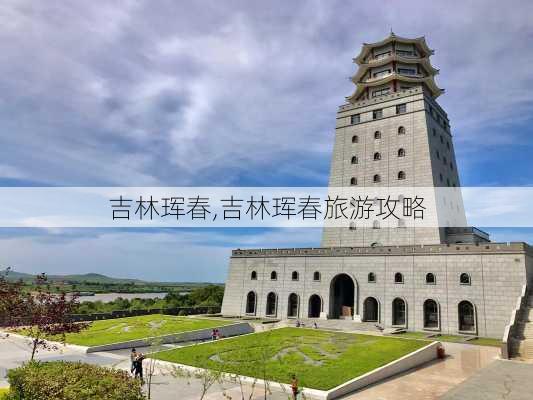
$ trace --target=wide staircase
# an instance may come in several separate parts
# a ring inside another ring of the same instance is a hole
[[[304,324],[305,327],[309,328],[313,328],[316,322],[318,329],[323,329],[343,331],[351,332],[352,331],[377,332],[381,332],[374,322],[359,322],[351,320],[343,319],[300,319],[299,321]],[[291,325],[295,325],[297,321],[290,320],[289,323]]]
[[[516,332],[513,338],[513,341],[511,347],[511,356],[526,361],[533,361],[533,295],[529,294],[527,302],[527,306],[521,313]]]

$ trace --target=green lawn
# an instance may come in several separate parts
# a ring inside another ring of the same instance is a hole
[[[0,400],[1,400],[5,397],[4,396],[8,394],[9,390],[9,388],[0,388]]]
[[[388,337],[341,333],[299,328],[283,328],[266,332],[238,337],[210,343],[190,346],[157,353],[155,357],[162,360],[254,377],[262,379],[266,370],[268,380],[288,383],[292,373],[296,374],[302,387],[327,390],[390,362],[426,345],[425,341],[400,339]]]
[[[66,335],[66,343],[87,346],[94,346],[164,335],[208,328],[220,327],[226,325],[232,324],[232,321],[211,320],[204,318],[195,318],[166,315],[155,314],[142,316],[96,321],[92,322],[89,328],[78,333]]]
[[[502,342],[498,339],[488,338],[482,338],[482,337],[474,339],[468,341],[464,341],[464,336],[454,335],[443,335],[431,338],[426,338],[430,333],[420,332],[407,332],[403,333],[391,335],[390,336],[394,337],[394,336],[398,337],[418,339],[424,340],[433,341],[437,340],[443,342],[450,342],[470,344],[477,345],[485,346],[500,347]]]

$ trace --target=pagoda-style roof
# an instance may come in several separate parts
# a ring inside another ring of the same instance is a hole
[[[357,100],[366,89],[368,87],[374,87],[382,85],[390,82],[394,80],[413,83],[421,83],[425,84],[427,89],[429,90],[432,97],[435,98],[442,94],[444,91],[444,89],[439,88],[436,84],[433,76],[421,77],[416,77],[398,74],[399,73],[393,73],[381,79],[377,79],[363,84],[358,82],[355,92],[350,96],[346,98],[349,102],[353,103],[357,101]]]
[[[428,46],[424,37],[410,39],[397,36],[393,32],[382,41],[370,44],[364,44],[360,53],[353,61],[359,66],[357,72],[351,77],[351,81],[356,85],[356,91],[346,99],[352,103],[369,96],[368,88],[383,86],[392,91],[397,91],[397,82],[405,82],[423,86],[432,97],[436,98],[445,91],[436,85],[434,77],[440,72],[431,65],[430,57],[434,52]],[[379,48],[379,54],[375,54],[374,49]]]
[[[435,52],[429,48],[425,40],[425,37],[421,37],[412,39],[400,37],[391,32],[389,36],[381,41],[369,44],[365,42],[359,55],[352,60],[358,64],[362,64],[369,53],[373,48],[378,48],[387,45],[388,43],[397,42],[407,44],[414,44],[426,57],[431,55]]]
[[[429,57],[420,58],[406,57],[401,56],[394,54],[390,55],[392,56],[382,58],[373,62],[360,64],[359,68],[355,75],[351,77],[352,82],[357,83],[362,78],[369,68],[373,68],[385,65],[392,61],[399,62],[406,64],[418,64],[422,66],[429,74],[434,75],[438,74],[439,70],[433,67],[430,62]]]

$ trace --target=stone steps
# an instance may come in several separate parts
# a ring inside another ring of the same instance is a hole
[[[524,313],[522,317],[521,326],[521,332],[519,337],[512,339],[511,348],[511,354],[515,354],[519,358],[525,360],[533,360],[533,296],[528,297],[528,309]]]
[[[309,327],[312,328],[314,323],[316,323],[319,329],[327,329],[343,331],[365,331],[380,332],[380,329],[376,328],[376,323],[370,322],[359,322],[351,320],[341,320],[333,319],[329,320],[319,319],[300,319],[300,322],[304,323],[305,327]],[[290,323],[291,325],[296,323],[296,321],[291,321]]]
[[[519,357],[525,359],[533,359],[533,339],[526,339],[521,341],[520,341],[517,352]]]

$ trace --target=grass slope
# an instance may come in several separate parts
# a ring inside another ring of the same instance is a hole
[[[66,343],[87,346],[94,346],[164,335],[202,329],[213,328],[234,323],[230,321],[213,320],[201,318],[194,318],[155,314],[151,315],[96,321],[92,323],[89,328],[78,333],[66,335]]]
[[[327,390],[388,363],[428,344],[424,341],[400,339],[385,337],[323,331],[299,328],[282,328],[267,332],[243,336],[206,344],[190,346],[157,353],[155,357],[162,360],[254,377],[261,379],[266,375],[268,380],[288,383],[292,373],[296,374],[302,387]]]

